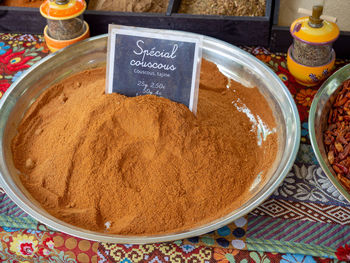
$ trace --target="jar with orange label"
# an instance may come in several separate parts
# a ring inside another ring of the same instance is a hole
[[[335,53],[332,47],[334,42],[339,36],[339,27],[334,23],[320,18],[323,11],[323,5],[313,5],[312,15],[308,17],[303,17],[298,19],[293,22],[290,28],[290,31],[293,38],[293,43],[288,50],[287,61],[288,69],[298,82],[306,86],[314,86],[324,79],[329,76],[333,68],[335,60]]]
[[[56,51],[56,50],[73,43],[85,38],[89,36],[89,29],[88,24],[84,21],[83,17],[83,13],[86,8],[86,2],[83,0],[47,0],[41,5],[40,10],[41,14],[47,19],[47,25],[44,30],[44,35],[48,46],[52,51]]]

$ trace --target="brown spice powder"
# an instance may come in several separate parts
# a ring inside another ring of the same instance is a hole
[[[90,0],[88,5],[88,9],[93,10],[108,11],[131,12],[144,12],[161,13],[165,13],[167,9],[168,5],[168,0]],[[0,5],[10,6],[33,7],[39,7],[45,0],[4,0]]]
[[[21,173],[20,177],[24,185],[35,199],[50,213],[61,220],[86,229],[117,234],[152,234],[186,229],[218,218],[238,207],[250,197],[249,188],[259,172],[266,171],[274,161],[277,149],[277,134],[270,135],[261,147],[257,146],[257,133],[251,132],[252,124],[244,113],[238,111],[231,103],[238,97],[271,128],[276,127],[273,113],[264,98],[256,88],[247,88],[231,80],[231,89],[226,88],[228,81],[218,70],[215,64],[203,60],[202,65],[198,109],[196,118],[185,106],[166,99],[153,96],[142,96],[130,98],[117,94],[104,94],[105,80],[105,68],[100,68],[82,72],[68,78],[46,90],[33,104],[25,115],[18,128],[18,133],[11,144],[15,165]]]
[[[165,13],[167,9],[169,0],[90,0],[89,2],[88,9],[93,10],[109,11],[130,12],[142,12],[161,13]]]
[[[237,16],[264,16],[265,12],[266,4],[266,0],[182,0],[179,9],[179,13],[195,14],[208,15],[214,15]]]

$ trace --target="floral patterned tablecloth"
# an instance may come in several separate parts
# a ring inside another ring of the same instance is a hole
[[[102,243],[85,240],[52,230],[32,218],[15,205],[1,189],[0,194],[0,262],[219,262],[226,263],[239,262],[243,263],[254,262],[268,263],[273,262],[335,262],[339,259],[350,262],[350,210],[350,205],[331,184],[319,166],[310,146],[307,121],[310,105],[318,87],[308,88],[298,85],[286,68],[286,54],[273,54],[263,48],[242,47],[247,51],[270,66],[288,87],[297,105],[302,125],[301,145],[295,164],[281,185],[270,198],[249,214],[218,230],[199,237],[167,243],[144,245],[126,245]],[[15,34],[0,34],[0,99],[10,86],[24,71],[49,53],[41,35]],[[337,60],[336,67],[341,67],[350,61]]]

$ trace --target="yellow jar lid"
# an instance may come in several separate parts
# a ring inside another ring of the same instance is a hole
[[[86,8],[86,4],[85,0],[70,0],[65,4],[58,4],[54,1],[50,0],[46,0],[46,1],[42,3],[40,7],[40,11],[41,15],[48,19],[55,20],[65,20],[70,19],[76,17],[80,15],[84,12]]]
[[[318,44],[318,45],[330,43],[335,41],[338,37],[340,32],[338,27],[335,23],[324,20],[322,27],[317,28],[309,26],[309,17],[303,17],[298,19],[293,22],[290,28],[290,32],[293,37],[301,41],[312,44]]]

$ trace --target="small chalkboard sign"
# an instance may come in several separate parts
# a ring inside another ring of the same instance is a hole
[[[187,33],[168,30],[151,29],[113,25],[109,25],[109,31],[108,44],[106,93],[116,92],[130,97],[149,94],[164,97],[176,102],[184,104],[194,113],[196,112],[198,97],[200,67],[202,52],[202,37]]]

